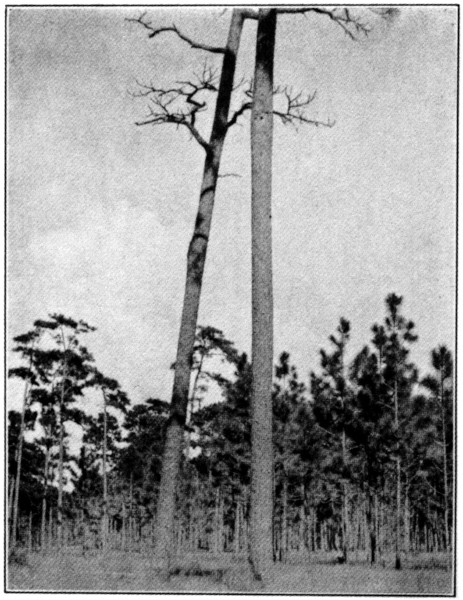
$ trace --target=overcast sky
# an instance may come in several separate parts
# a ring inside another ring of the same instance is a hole
[[[7,278],[8,339],[31,328],[33,321],[55,311],[87,321],[98,329],[85,340],[102,371],[119,380],[135,403],[151,396],[169,400],[185,278],[187,250],[195,220],[204,156],[203,150],[183,131],[172,126],[136,127],[134,123],[146,113],[146,101],[132,98],[136,80],[166,87],[200,69],[206,59],[221,60],[193,49],[170,33],[149,40],[144,29],[124,19],[139,14],[137,9],[10,8],[8,20],[8,129]],[[275,82],[317,95],[307,114],[315,119],[336,121],[334,128],[286,127],[277,122],[274,131],[273,215],[274,241],[275,353],[289,351],[304,380],[318,365],[318,352],[343,316],[352,321],[351,356],[370,340],[370,325],[384,318],[384,298],[390,291],[404,296],[404,315],[414,320],[420,337],[411,356],[424,371],[432,348],[443,343],[453,346],[455,325],[455,146],[457,9],[453,7],[404,7],[392,22],[383,21],[365,7],[356,10],[373,29],[369,36],[353,43],[336,25],[319,15],[278,17]],[[250,351],[251,311],[250,167],[249,116],[227,138],[221,171],[241,175],[220,179],[208,253],[199,322],[220,328],[241,350]],[[155,25],[175,23],[191,37],[213,44],[225,44],[231,11],[177,8],[147,11]],[[246,21],[238,68],[239,76],[252,75],[256,23]],[[19,387],[12,385],[10,403],[19,407]],[[210,120],[197,123],[207,138]]]

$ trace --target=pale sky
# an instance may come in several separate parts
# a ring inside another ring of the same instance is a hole
[[[220,67],[220,58],[196,51],[169,33],[149,41],[143,28],[124,19],[140,14],[136,8],[21,8],[8,11],[8,118],[7,283],[8,339],[31,328],[33,321],[55,311],[87,321],[98,329],[85,339],[101,370],[118,380],[135,403],[155,396],[169,401],[184,287],[187,250],[195,220],[204,156],[203,150],[185,132],[170,125],[137,127],[133,123],[146,113],[145,100],[136,100],[127,92],[137,90],[136,80],[166,87],[186,78],[208,58]],[[394,22],[384,22],[366,8],[357,9],[374,30],[355,43],[325,17],[278,16],[276,55],[276,83],[317,95],[307,116],[337,121],[334,128],[284,127],[277,121],[274,132],[273,213],[274,241],[275,354],[288,350],[303,380],[319,366],[318,352],[343,316],[352,322],[351,357],[370,339],[370,325],[384,318],[384,298],[390,291],[404,296],[404,315],[415,321],[419,340],[411,354],[423,373],[428,367],[430,350],[443,342],[453,348],[455,329],[456,48],[457,12],[456,7],[403,7]],[[221,172],[241,175],[220,179],[207,260],[199,322],[222,329],[240,350],[250,351],[251,312],[250,165],[249,116],[227,138]],[[148,10],[147,16],[157,25],[175,24],[193,38],[212,44],[225,44],[231,11],[173,8]],[[246,21],[240,52],[238,75],[252,76],[256,23]],[[19,408],[20,387],[11,384],[10,406]],[[210,120],[197,124],[208,138]]]

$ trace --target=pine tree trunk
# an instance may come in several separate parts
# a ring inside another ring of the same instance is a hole
[[[63,412],[63,401],[61,401],[60,408],[59,442],[59,454],[58,477],[58,492],[57,515],[57,531],[58,545],[60,548],[62,541],[62,531],[63,509],[63,488],[64,454],[64,428],[62,410]]]
[[[48,547],[51,548],[53,547],[53,510],[51,506],[49,508],[48,529]]]
[[[220,526],[219,528],[220,512],[220,493],[218,487],[216,491],[214,510],[213,529],[213,538],[214,542],[213,547],[214,554],[218,555],[219,551],[219,532]]]
[[[315,507],[312,512],[312,551],[315,552],[320,548],[318,548],[317,539],[317,517]]]
[[[240,501],[238,500],[236,504],[235,512],[234,529],[234,553],[237,555],[240,551],[240,526],[241,522],[240,515]]]
[[[25,417],[27,408],[29,392],[29,382],[27,382],[25,386],[22,409],[21,414],[20,429],[18,443],[16,467],[15,492],[14,499],[11,535],[11,545],[13,548],[16,544],[18,520],[19,506],[20,480],[21,478],[22,458],[25,428]]]
[[[370,561],[373,565],[376,561],[376,525],[374,517],[375,515],[374,507],[373,505],[374,501],[370,486],[368,486],[367,495],[366,514],[369,539]]]
[[[28,525],[28,549],[29,555],[32,551],[32,514],[33,513],[29,512]]]
[[[283,473],[282,500],[282,513],[281,530],[280,553],[280,560],[285,563],[287,559],[288,545],[288,500],[287,495],[288,493],[287,486],[288,488],[286,475]]]
[[[381,534],[382,530],[382,507],[380,504],[380,500],[377,494],[375,494],[375,499],[374,503],[375,507],[375,513],[376,531],[377,547],[378,553],[381,557],[382,551],[382,538]]]
[[[41,545],[42,549],[45,548],[46,528],[46,521],[47,499],[48,476],[49,464],[49,449],[50,448],[46,447],[45,460],[43,482],[43,490],[42,505],[41,528]]]
[[[253,101],[251,122],[252,202],[252,392],[251,411],[252,415],[251,456],[251,526],[250,563],[255,580],[261,581],[270,575],[273,561],[273,466],[272,411],[273,347],[273,310],[271,220],[273,115],[273,70],[276,24],[276,9],[259,9]]]
[[[441,410],[442,432],[443,456],[444,504],[444,542],[446,551],[449,549],[450,545],[449,526],[448,501],[448,494],[447,449],[446,422],[445,416],[444,393],[444,381],[442,372],[441,371],[440,386],[440,400]]]
[[[125,499],[122,504],[122,523],[121,542],[121,546],[123,551],[125,551],[126,547],[126,533],[127,521],[126,508]]]
[[[395,552],[396,556],[395,561],[395,568],[400,571],[401,567],[401,460],[399,454],[400,449],[399,436],[399,417],[398,394],[398,390],[397,375],[394,381],[394,401],[396,434],[398,439],[396,446],[397,457],[396,458],[396,515],[395,548]]]
[[[216,189],[223,146],[228,128],[227,122],[236,64],[236,58],[239,46],[244,18],[239,9],[233,12],[223,64],[214,120],[208,149],[206,156],[196,223],[187,258],[187,272],[184,299],[177,351],[170,417],[166,434],[159,498],[157,503],[156,542],[155,552],[161,569],[167,574],[172,550],[172,539],[175,508],[175,495],[179,473],[181,455],[183,444],[183,436],[187,410],[192,360],[202,282]]]
[[[300,552],[304,550],[306,546],[307,541],[306,536],[306,530],[307,524],[305,512],[305,491],[304,484],[301,484],[300,488],[302,501],[299,510],[299,518],[298,541],[298,551]]]
[[[342,483],[342,553],[344,562],[347,562],[348,554],[348,502],[347,483],[345,479],[345,472],[343,472]],[[342,434],[342,451],[343,471],[345,471],[347,467],[347,459],[346,436],[345,431],[343,427]],[[343,405],[344,407],[344,400]]]
[[[405,486],[404,509],[404,552],[407,554],[410,550],[410,513],[409,498],[409,494],[407,485]]]
[[[8,503],[8,521],[10,528],[10,533],[11,531],[12,521],[13,507],[15,488],[15,480],[12,476],[9,479]]]
[[[105,551],[107,545],[108,525],[107,496],[107,401],[104,388],[102,391],[104,404],[103,411],[103,507],[102,530],[102,547]]]
[[[60,548],[62,541],[63,502],[63,493],[64,461],[64,418],[65,396],[65,385],[67,374],[66,343],[65,342],[64,332],[61,330],[63,345],[63,376],[61,388],[59,419],[59,454],[58,477],[58,493],[57,516],[57,529],[58,545]]]

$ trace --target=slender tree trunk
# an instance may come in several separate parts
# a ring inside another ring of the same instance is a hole
[[[273,72],[277,9],[259,9],[253,103],[251,122],[252,188],[252,371],[251,502],[251,529],[250,562],[255,579],[260,581],[270,575],[273,559],[272,535],[273,523],[273,458],[272,423],[273,336],[272,246],[271,241],[272,159],[273,125]]]
[[[241,505],[240,500],[237,500],[236,505],[235,513],[234,532],[234,551],[236,555],[240,553],[240,542],[241,514],[240,516],[241,509]]]
[[[348,552],[348,503],[347,482],[345,478],[346,475],[347,461],[346,434],[343,426],[342,433],[342,456],[343,466],[342,489],[342,553],[344,562],[347,562]],[[343,400],[343,409],[344,407],[344,398]]]
[[[60,548],[62,541],[62,532],[63,510],[63,482],[64,460],[64,434],[63,411],[63,400],[60,401],[60,414],[59,437],[59,455],[58,478],[58,492],[57,515],[57,531],[58,545]]]
[[[29,382],[26,382],[25,386],[21,416],[19,437],[18,441],[16,473],[15,485],[15,489],[11,535],[11,546],[13,547],[16,545],[18,520],[19,506],[20,481],[21,477],[22,458],[25,428],[25,417],[27,408],[29,392],[30,387]],[[29,366],[31,367],[32,360]]]
[[[404,522],[403,526],[404,536],[404,541],[403,548],[405,555],[410,551],[410,512],[409,489],[407,480],[406,478],[404,489]]]
[[[107,499],[107,402],[105,390],[102,390],[104,403],[103,414],[103,508],[102,531],[102,545],[104,551],[107,544],[108,522]]]
[[[125,498],[122,504],[122,524],[121,547],[124,552],[126,548],[126,538],[127,520],[126,509],[126,505]]]
[[[166,434],[160,490],[157,506],[156,535],[156,553],[160,567],[167,575],[172,551],[176,488],[178,479],[188,401],[192,359],[202,281],[220,163],[223,146],[228,128],[228,116],[237,56],[244,19],[243,14],[238,10],[233,10],[226,50],[224,57],[214,120],[208,149],[206,156],[198,210],[193,236],[188,250],[186,283],[176,360],[170,417]]]
[[[220,518],[220,492],[218,487],[216,490],[214,509],[214,516],[213,520],[214,524],[213,529],[213,542],[214,554],[218,554],[220,550],[219,543],[219,538],[220,524],[219,526]]]
[[[32,512],[29,512],[28,523],[28,549],[29,555],[32,551]]]
[[[283,473],[282,501],[282,515],[281,530],[280,553],[280,560],[285,563],[287,559],[288,543],[288,499],[287,497],[288,493],[288,489],[287,478],[285,473]]]
[[[348,535],[348,495],[347,472],[347,463],[348,459],[347,452],[347,442],[344,421],[343,423],[341,436],[342,450],[342,466],[343,470],[342,477],[342,546],[343,559],[347,563],[348,555],[348,548],[349,544]],[[343,421],[345,418],[346,401],[345,394],[345,383],[346,379],[345,372],[345,359],[344,361],[345,346],[347,339],[345,331],[341,326],[341,342],[340,346],[341,376],[343,384],[342,387],[341,397],[343,416]]]
[[[443,374],[441,371],[440,384],[440,404],[441,410],[442,432],[443,456],[444,504],[444,542],[446,551],[449,549],[450,545],[449,524],[448,504],[448,478],[447,455],[447,447],[446,424],[444,398],[444,381]]]
[[[12,477],[10,477],[9,480],[8,502],[8,521],[10,528],[11,528],[13,509],[14,498],[15,490],[15,479]],[[11,533],[11,529],[10,530]]]
[[[46,522],[47,500],[48,474],[49,466],[49,455],[50,451],[48,447],[46,447],[45,460],[44,470],[43,485],[42,509],[41,524],[41,546],[43,550],[45,548],[46,530]]]
[[[399,438],[396,445],[397,458],[396,456],[396,511],[395,552],[396,556],[395,561],[395,568],[400,571],[401,567],[401,460],[399,455],[400,447]],[[397,375],[394,381],[394,399],[395,421],[396,433],[398,439],[399,437],[399,416],[398,393]]]
[[[304,484],[301,484],[300,488],[302,501],[299,510],[299,515],[298,546],[298,551],[301,552],[307,545],[307,538],[306,534],[307,522],[305,511],[305,491]]]
[[[370,559],[371,564],[374,564],[376,561],[376,529],[374,504],[374,497],[371,491],[371,487],[368,484],[367,495],[366,514],[368,530],[369,541]]]
[[[53,510],[51,506],[49,507],[48,528],[48,547],[52,549],[53,543]]]
[[[63,504],[63,492],[64,458],[64,419],[65,395],[65,386],[67,374],[66,343],[64,333],[61,329],[61,331],[63,346],[63,377],[61,389],[59,419],[59,455],[58,478],[58,493],[57,516],[57,531],[58,545],[60,548],[62,541]]]

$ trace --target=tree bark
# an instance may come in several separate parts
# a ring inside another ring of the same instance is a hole
[[[62,542],[62,531],[63,509],[63,479],[64,463],[64,434],[63,411],[63,400],[61,398],[60,407],[59,443],[59,454],[58,477],[58,491],[57,514],[57,529],[58,547],[60,547]],[[63,381],[63,387],[64,385],[64,379]]]
[[[288,491],[288,487],[287,478],[285,473],[283,473],[282,500],[282,515],[281,530],[280,553],[280,560],[285,563],[287,559],[288,543],[288,497],[287,499]]]
[[[175,508],[175,496],[179,472],[188,402],[192,360],[201,288],[211,223],[222,150],[228,128],[228,116],[235,72],[236,60],[244,19],[241,10],[234,10],[232,17],[222,69],[215,114],[208,150],[206,156],[197,216],[193,236],[188,250],[186,283],[176,359],[170,418],[167,428],[156,520],[156,541],[155,552],[162,571],[168,572],[173,543],[173,528]]]
[[[60,548],[62,541],[63,502],[63,485],[64,463],[64,421],[65,393],[65,385],[67,374],[66,343],[63,330],[61,328],[61,332],[63,347],[63,375],[60,399],[59,422],[59,454],[58,477],[58,492],[57,515],[57,531],[58,545]]]
[[[47,498],[48,477],[49,463],[49,455],[50,451],[48,447],[46,449],[44,471],[43,495],[42,500],[42,506],[41,529],[41,546],[43,550],[45,548],[46,532],[46,520]]]
[[[397,454],[396,461],[396,511],[395,552],[396,556],[395,561],[395,568],[399,571],[401,568],[401,460],[399,454],[400,449],[399,442],[397,440],[396,449]],[[399,435],[399,416],[398,393],[397,375],[394,381],[394,399],[395,421],[395,426],[398,438]]]
[[[18,441],[17,460],[16,470],[15,489],[13,511],[11,538],[11,544],[13,548],[16,544],[17,534],[18,519],[19,505],[19,497],[22,462],[22,456],[24,440],[25,426],[25,418],[27,407],[30,386],[29,382],[26,382],[25,386],[21,416],[19,437]],[[31,356],[29,367],[30,369],[32,366],[32,358]]]
[[[10,527],[11,527],[12,519],[13,505],[14,501],[15,485],[15,479],[12,477],[10,477],[9,480],[8,502],[8,522]]]
[[[367,493],[366,516],[368,529],[370,561],[373,565],[376,561],[376,528],[374,502],[374,497],[372,493],[370,485],[368,485]]]
[[[251,525],[250,563],[255,579],[261,581],[269,575],[273,560],[272,535],[273,523],[273,468],[272,413],[273,343],[272,247],[271,240],[271,199],[273,120],[273,71],[276,25],[276,9],[259,9],[252,116],[251,121],[252,213],[252,393],[251,410],[252,414],[251,457]]]
[[[105,390],[102,389],[104,405],[103,416],[103,487],[103,508],[102,531],[102,545],[104,551],[107,545],[108,523],[107,498],[107,475],[106,471],[107,463],[107,403]]]
[[[441,410],[442,432],[443,456],[444,504],[444,520],[445,550],[448,551],[450,546],[449,523],[448,504],[448,478],[447,455],[447,447],[446,424],[445,412],[444,395],[444,377],[443,370],[441,367],[440,380],[440,404]]]

